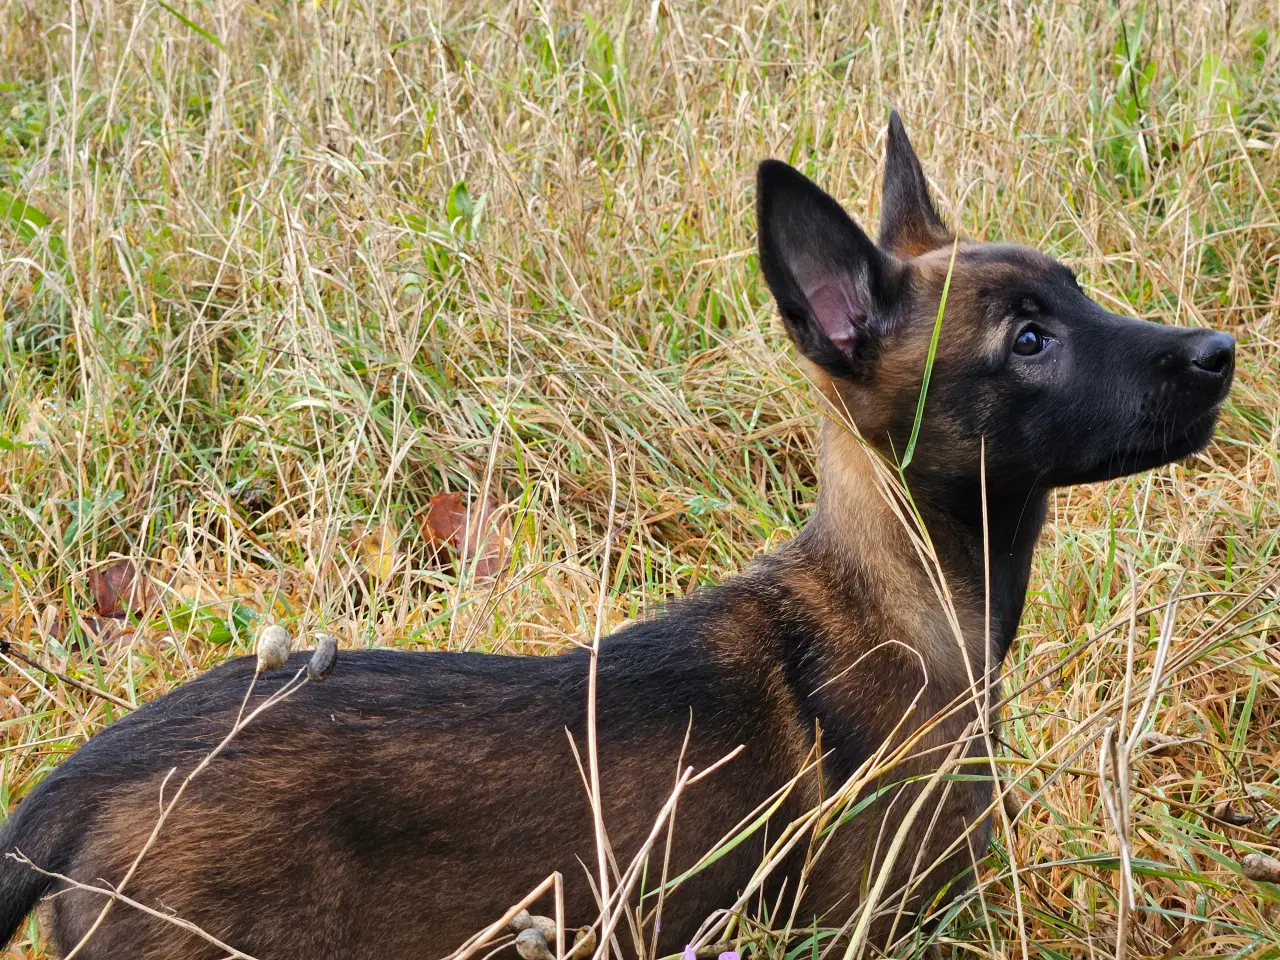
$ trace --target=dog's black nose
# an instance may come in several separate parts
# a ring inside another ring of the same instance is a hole
[[[1209,331],[1195,338],[1191,345],[1191,363],[1198,370],[1209,375],[1225,378],[1231,374],[1234,362],[1235,342],[1233,337],[1225,333],[1214,331]]]

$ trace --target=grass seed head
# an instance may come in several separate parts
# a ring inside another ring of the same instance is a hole
[[[263,629],[259,635],[256,646],[257,662],[256,671],[260,673],[282,667],[287,662],[291,649],[292,640],[286,628],[275,623]]]
[[[1244,826],[1252,823],[1255,818],[1252,814],[1237,809],[1230,800],[1224,800],[1213,807],[1213,817],[1220,822],[1235,826]]]
[[[522,931],[516,938],[515,943],[518,952],[523,960],[553,960],[553,956],[549,948],[548,940],[537,927],[532,926]]]
[[[573,945],[569,954],[569,960],[586,960],[594,954],[597,946],[597,939],[594,927],[586,926],[575,931]]]
[[[307,665],[307,678],[314,682],[322,682],[329,674],[335,665],[337,656],[337,647],[336,640],[328,634],[321,633],[315,635],[316,647]]]
[[[1249,879],[1259,882],[1280,883],[1280,860],[1261,854],[1247,854],[1241,861],[1244,875]]]
[[[529,911],[525,909],[516,914],[511,920],[508,925],[510,932],[518,934],[532,926],[532,919]]]

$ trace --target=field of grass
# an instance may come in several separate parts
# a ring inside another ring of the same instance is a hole
[[[1013,831],[1000,830],[975,895],[935,935],[954,957],[1116,957],[1123,833],[1137,884],[1126,950],[1139,957],[1280,957],[1280,888],[1243,877],[1239,857],[1280,848],[1280,7],[1262,0],[1084,3],[623,0],[420,2],[189,0],[2,0],[0,34],[0,632],[21,654],[128,703],[141,702],[250,647],[260,618],[337,635],[343,645],[551,653],[593,633],[614,473],[619,482],[605,616],[609,627],[723,575],[797,532],[813,503],[817,406],[793,361],[754,257],[753,174],[761,157],[789,159],[873,225],[887,107],[901,110],[947,217],[971,237],[1032,243],[1069,262],[1104,307],[1173,324],[1225,328],[1239,339],[1239,373],[1216,442],[1193,460],[1131,479],[1058,493],[1038,558],[1021,637],[1010,656],[1003,767],[1023,808]],[[7,810],[74,746],[122,713],[121,707],[6,655],[0,674],[0,808]],[[430,542],[429,499],[446,491],[498,502],[508,543],[496,578],[483,551],[453,565]],[[1147,691],[1155,690],[1148,727],[1182,741],[1165,754],[1123,757],[1129,796],[1108,814],[1114,771],[1099,785],[1099,745],[1108,727],[1124,738]],[[110,586],[132,569],[149,582],[112,618]],[[1171,651],[1156,675],[1157,634],[1172,600]],[[44,957],[32,922],[8,955]],[[1232,827],[1209,815],[1225,799],[1254,820]]]

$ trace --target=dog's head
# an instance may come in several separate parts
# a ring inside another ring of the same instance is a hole
[[[956,241],[933,206],[919,161],[895,112],[890,120],[879,243],[873,242],[831,197],[787,164],[767,160],[758,168],[758,203],[760,265],[791,337],[826,395],[892,463],[900,460],[911,437],[944,287],[946,301],[911,468],[914,476],[953,480],[977,477],[984,446],[988,481],[992,488],[1027,489],[1101,480],[1147,469],[1191,454],[1209,442],[1234,369],[1234,340],[1224,333],[1167,326],[1112,314],[1085,295],[1069,268],[1035,250],[1020,246]]]

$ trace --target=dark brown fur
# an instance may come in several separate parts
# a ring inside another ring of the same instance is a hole
[[[760,170],[761,263],[789,331],[825,401],[819,505],[801,536],[724,585],[703,591],[605,639],[599,668],[598,723],[606,827],[619,865],[641,846],[682,765],[704,768],[742,745],[739,757],[688,790],[678,805],[670,875],[680,874],[821,752],[821,768],[801,778],[771,822],[767,838],[838,789],[870,760],[917,738],[882,784],[937,770],[949,755],[985,757],[972,684],[995,678],[1022,611],[1030,564],[1051,487],[1121,475],[1186,455],[1206,443],[1231,377],[1231,339],[1115,317],[1085,298],[1065,268],[1028,249],[959,243],[920,439],[906,475],[922,528],[883,481],[909,441],[930,341],[952,254],[952,239],[929,198],[923,174],[896,116],[891,120],[880,246],[872,243],[826,194],[780,163]],[[587,878],[596,859],[592,819],[569,736],[585,755],[588,658],[580,651],[546,659],[373,651],[344,653],[328,682],[308,686],[252,723],[191,787],[125,892],[136,900],[182,917],[261,960],[332,957],[404,960],[448,953],[556,869],[565,875],[568,923],[592,923],[598,912]],[[242,658],[164,696],[99,734],[41,784],[4,826],[0,846],[83,882],[119,882],[152,830],[167,772],[187,773],[229,729],[254,668]],[[871,939],[882,947],[985,852],[989,782],[936,782],[885,885]],[[844,924],[856,911],[923,785],[890,790],[831,834],[806,872],[807,839],[769,880],[767,898],[808,880],[795,928]],[[684,884],[664,904],[659,952],[680,950],[711,912],[732,905],[759,863],[767,837],[763,830]],[[66,888],[11,858],[0,865],[0,935],[8,936],[39,896],[51,893],[47,928],[63,951],[78,941],[102,908],[101,896]],[[217,958],[219,950],[171,925],[118,905],[81,957]],[[288,670],[264,676],[254,702],[280,686]],[[985,456],[988,520],[983,522],[981,464]]]

